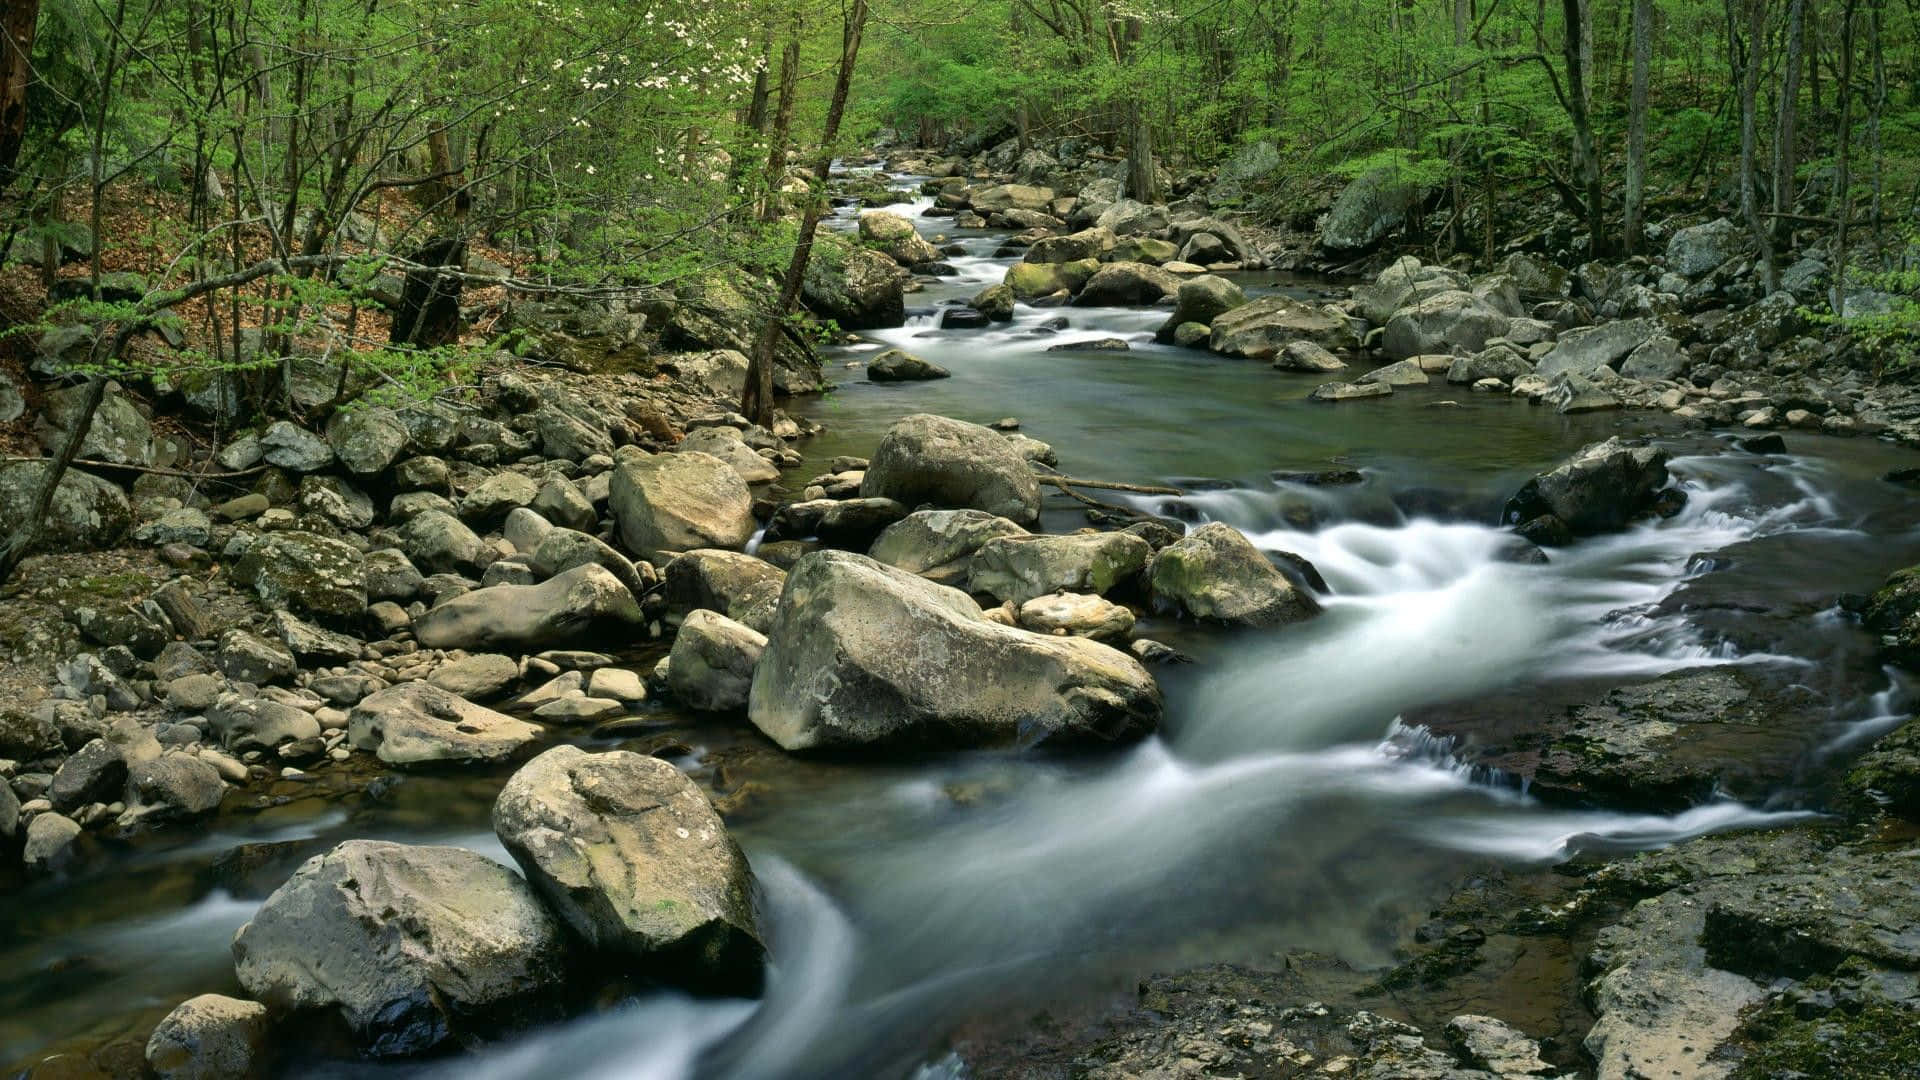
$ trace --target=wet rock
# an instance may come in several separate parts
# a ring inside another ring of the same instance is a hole
[[[1208,346],[1212,351],[1226,355],[1260,359],[1273,359],[1290,343],[1304,340],[1332,352],[1352,350],[1359,342],[1345,316],[1334,309],[1275,295],[1257,299],[1224,312],[1212,320]]]
[[[1667,453],[1659,448],[1635,444],[1617,436],[1582,449],[1559,466],[1528,481],[1506,504],[1502,520],[1522,527],[1550,515],[1573,537],[1588,536],[1620,529],[1653,507],[1657,494],[1668,482]]]
[[[264,535],[250,546],[234,568],[234,579],[251,586],[268,607],[283,607],[306,615],[344,619],[360,616],[367,604],[364,560],[360,552],[344,542],[303,531],[290,531]]]
[[[843,329],[853,331],[896,327],[905,323],[904,284],[909,274],[885,254],[849,244],[832,246],[836,258],[818,258],[810,260],[803,283],[802,296],[809,310],[824,319],[831,319]]]
[[[1012,320],[1015,303],[1015,296],[1011,287],[1003,282],[987,287],[969,301],[969,306],[985,315],[990,321],[1005,322]]]
[[[470,1043],[497,1036],[498,1029],[551,1013],[550,1000],[564,988],[566,954],[561,929],[524,882],[505,867],[466,850],[352,839],[309,861],[269,897],[233,940],[236,976],[247,992],[277,1013],[335,1012],[370,1055],[385,1057],[424,1053],[451,1042]]]
[[[1278,370],[1312,373],[1326,373],[1345,369],[1347,365],[1332,353],[1310,341],[1291,341],[1281,348],[1274,358],[1272,366]],[[1423,373],[1421,379],[1423,385],[1426,379]],[[1370,381],[1363,377],[1362,382]]]
[[[125,493],[118,486],[77,468],[69,468],[61,477],[33,548],[37,552],[97,550],[114,546],[126,534],[132,523],[132,510]],[[37,496],[51,463],[37,460],[0,464],[0,514],[9,522],[23,521],[32,513]]]
[[[1920,822],[1920,723],[1909,721],[1880,739],[1854,765],[1847,775],[1844,784],[1846,800],[1857,810],[1880,809],[1906,820]]]
[[[900,216],[882,211],[869,211],[860,216],[858,227],[861,240],[869,246],[882,252],[902,266],[910,266],[937,261],[939,254],[928,241],[918,235],[911,222]]]
[[[1381,383],[1398,388],[1403,387],[1427,387],[1430,383],[1430,377],[1420,363],[1414,360],[1404,360],[1383,366],[1360,376],[1356,381],[1362,384]]]
[[[144,823],[187,821],[209,815],[218,810],[226,792],[226,784],[216,767],[190,753],[169,752],[151,759],[134,763],[129,769],[126,786],[129,806],[118,822],[123,829]]]
[[[1176,303],[1174,313],[1160,331],[1161,340],[1170,340],[1181,324],[1196,323],[1209,326],[1216,318],[1247,303],[1247,299],[1241,287],[1225,277],[1207,274],[1189,278],[1181,282],[1176,293]]]
[[[1138,306],[1151,305],[1176,294],[1181,285],[1181,278],[1156,266],[1138,262],[1112,262],[1101,265],[1079,290],[1073,301],[1076,306]]]
[[[498,585],[470,591],[441,603],[414,622],[415,637],[427,648],[530,652],[588,638],[596,632],[638,626],[645,621],[632,591],[608,570],[594,563],[573,568],[537,585]]]
[[[1206,523],[1155,555],[1147,570],[1149,590],[1156,606],[1189,617],[1243,626],[1270,627],[1301,620],[1318,612],[1318,603],[1297,588],[1241,532],[1223,523]]]
[[[1394,389],[1391,384],[1382,382],[1365,383],[1329,382],[1317,386],[1310,394],[1308,400],[1331,403],[1390,396]]]
[[[313,715],[300,709],[269,699],[250,699],[235,694],[224,697],[207,715],[213,729],[225,749],[237,753],[252,751],[270,752],[285,744],[319,736],[322,730]]]
[[[201,994],[178,1005],[158,1024],[144,1047],[145,1062],[159,1080],[233,1080],[258,1074],[269,1049],[271,1029],[267,1008],[261,1004],[215,994]]]
[[[1540,1057],[1540,1044],[1498,1019],[1481,1015],[1462,1015],[1452,1018],[1446,1025],[1445,1034],[1450,1045],[1461,1058],[1469,1064],[1502,1077],[1559,1075],[1559,1070]]]
[[[876,498],[834,499],[828,498],[788,504],[776,512],[767,529],[765,538],[772,540],[815,538],[823,545],[852,550],[865,550],[883,530],[907,516],[907,508],[892,499]]]
[[[402,766],[491,763],[512,758],[539,736],[540,728],[486,708],[429,683],[405,683],[367,696],[349,715],[348,739],[354,749],[374,753],[386,764]]]
[[[1568,415],[1620,409],[1624,403],[1600,382],[1573,371],[1564,371],[1552,377],[1539,399],[1553,406],[1557,412]]]
[[[824,551],[805,556],[791,571],[754,680],[748,714],[758,728],[789,750],[873,743],[964,744],[1021,739],[1028,742],[1115,739],[1142,734],[1157,723],[1161,706],[1158,687],[1132,657],[1083,639],[1040,636],[990,623],[967,595],[851,553]],[[903,627],[913,627],[912,648],[901,649]]]
[[[979,510],[927,510],[915,512],[882,532],[870,549],[870,555],[878,561],[947,585],[963,585],[970,573],[973,555],[988,542],[996,538],[1026,535],[1026,530],[1012,520]]]
[[[747,445],[738,431],[730,427],[708,426],[695,429],[682,440],[677,449],[681,453],[703,453],[724,461],[749,485],[770,482],[779,478],[778,467]]]
[[[635,962],[639,971],[672,982],[725,993],[754,994],[760,988],[765,951],[758,934],[749,866],[705,795],[681,771],[656,758],[623,751],[589,754],[567,745],[543,753],[513,774],[493,806],[494,831],[568,929],[600,956]]]
[[[646,559],[701,548],[739,549],[745,546],[755,530],[751,494],[736,470],[719,458],[698,452],[628,456],[615,469],[610,484],[610,505],[622,540],[628,550]]]
[[[1020,523],[1032,523],[1039,517],[1040,493],[1030,467],[1003,436],[982,426],[927,414],[915,414],[895,422],[882,439],[871,460],[860,487],[861,496],[892,499],[910,508],[927,502],[935,506],[973,508],[1006,517]]]
[[[867,366],[868,381],[882,382],[923,381],[950,377],[951,372],[940,366],[924,360],[900,349],[888,349],[876,356]]]
[[[682,614],[701,608],[716,611],[763,633],[771,626],[774,610],[787,575],[780,568],[754,556],[732,551],[696,550],[679,555],[665,567],[663,592],[670,610]]]
[[[1110,230],[1096,227],[1071,234],[1042,237],[1027,248],[1022,260],[1029,263],[1063,263],[1100,258],[1115,249],[1117,238]]]
[[[705,609],[689,612],[678,631],[670,655],[668,685],[677,700],[692,708],[712,712],[730,712],[746,709],[755,666],[765,649],[767,637],[750,627]]]
[[[1066,535],[1016,535],[987,540],[972,559],[967,588],[971,593],[986,593],[1017,605],[1053,592],[1090,592],[1101,595],[1140,575],[1153,551],[1145,540],[1127,533],[1115,532]]]
[[[128,769],[126,758],[116,746],[103,739],[96,738],[88,742],[64,762],[55,773],[46,794],[57,811],[69,813],[89,803],[116,801],[125,785]]]

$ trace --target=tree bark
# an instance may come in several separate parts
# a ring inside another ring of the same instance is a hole
[[[1834,261],[1829,297],[1835,318],[1844,318],[1846,313],[1846,281],[1851,210],[1851,186],[1852,94],[1855,14],[1856,0],[1844,0],[1841,22],[1839,63],[1836,82],[1837,109],[1839,117],[1836,157],[1836,179],[1833,197],[1835,222]]]
[[[1792,229],[1787,218],[1794,206],[1795,172],[1797,168],[1796,139],[1797,108],[1803,64],[1805,28],[1805,0],[1789,0],[1786,52],[1777,112],[1773,164],[1773,185],[1774,241],[1778,246],[1788,243]]]
[[[1574,128],[1574,162],[1584,198],[1589,234],[1589,255],[1597,258],[1606,252],[1604,213],[1600,176],[1590,114],[1587,106],[1589,73],[1586,69],[1587,46],[1581,32],[1586,16],[1582,0],[1563,0],[1563,18],[1565,25],[1565,59],[1568,76],[1567,105]]]
[[[760,218],[763,223],[771,223],[778,220],[781,211],[779,193],[784,180],[797,86],[801,34],[803,27],[800,10],[796,5],[791,12],[789,37],[783,47],[781,72],[772,130],[770,135],[765,177],[766,196],[761,208]]]
[[[1740,146],[1739,173],[1740,211],[1756,245],[1763,286],[1769,294],[1778,288],[1777,269],[1774,264],[1771,230],[1761,218],[1757,193],[1757,165],[1758,89],[1760,70],[1760,51],[1765,32],[1765,0],[1744,0],[1746,20],[1746,41],[1743,49],[1740,42],[1739,22],[1733,0],[1728,0],[1729,47],[1739,69]]]
[[[815,232],[827,206],[826,193],[837,140],[868,15],[867,0],[853,0],[843,20],[842,50],[816,162],[814,186],[802,217],[799,234],[783,278],[776,306],[759,330],[746,378],[739,411],[755,423],[770,428],[773,422],[774,398],[773,375],[775,349],[784,324],[796,307],[814,243]]]
[[[1625,208],[1623,241],[1627,255],[1638,253],[1644,243],[1645,181],[1646,177],[1648,90],[1653,34],[1654,0],[1633,0],[1631,37],[1632,77],[1630,94],[1627,168],[1624,185]]]
[[[32,79],[31,57],[40,0],[6,0],[0,7],[0,189],[10,186],[26,130],[28,92]]]

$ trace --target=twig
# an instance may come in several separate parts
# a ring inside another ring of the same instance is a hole
[[[151,466],[143,466],[95,460],[74,459],[71,465],[130,471],[151,474],[184,477],[196,479],[217,479],[236,478],[256,475],[271,469],[272,465],[261,465],[238,471],[226,472],[200,472]],[[0,461],[15,462],[50,461],[47,457],[7,455],[0,457]]]
[[[1149,495],[1182,496],[1188,494],[1181,489],[1162,486],[1132,484],[1114,481],[1092,480],[1077,478],[1051,471],[1037,474],[1037,478],[1059,486],[1068,485],[1089,489],[1110,490]]]

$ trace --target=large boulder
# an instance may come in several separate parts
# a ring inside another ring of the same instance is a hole
[[[988,540],[973,557],[968,586],[970,592],[987,594],[1018,605],[1053,592],[1089,592],[1101,595],[1139,575],[1153,552],[1146,540],[1128,533],[1110,532],[1066,535],[1021,535]]]
[[[852,553],[822,550],[803,557],[790,572],[768,643],[755,672],[748,713],[755,726],[789,750],[865,744],[942,744],[1106,740],[1138,736],[1158,724],[1161,696],[1150,675],[1130,656],[1084,639],[1041,636],[988,621],[967,595]]]
[[[510,870],[469,850],[351,839],[303,864],[238,932],[232,944],[237,979],[250,995],[277,1013],[326,1012],[337,1014],[369,1055],[413,1055],[456,1043],[474,1043],[553,1010],[549,1004],[565,988],[566,948],[561,928],[524,881]]]
[[[645,559],[698,548],[743,548],[755,530],[750,490],[737,471],[724,461],[705,453],[693,452],[645,455],[637,452],[626,457],[614,470],[610,484],[610,503],[621,538],[628,550]]]
[[[981,213],[1000,212],[1015,209],[1046,213],[1051,207],[1055,194],[1053,189],[1019,184],[1005,184],[988,187],[970,193],[971,208]]]
[[[114,484],[76,468],[69,468],[61,477],[33,548],[35,552],[100,550],[116,545],[132,525],[132,509],[123,490]],[[0,464],[0,509],[9,530],[31,516],[37,495],[51,463],[35,460]]]
[[[1226,278],[1209,274],[1189,278],[1181,282],[1176,293],[1175,311],[1159,332],[1161,339],[1170,340],[1175,330],[1182,324],[1191,323],[1209,326],[1223,314],[1245,305],[1248,301],[1240,286]]]
[[[1212,319],[1208,347],[1213,351],[1227,355],[1259,359],[1271,359],[1290,342],[1304,339],[1332,352],[1353,349],[1359,342],[1346,317],[1336,309],[1307,303],[1276,294],[1236,306]]]
[[[1027,248],[1023,256],[1025,262],[1046,264],[1065,263],[1088,259],[1098,259],[1115,249],[1117,239],[1110,230],[1096,227],[1070,234],[1042,237]]]
[[[1193,618],[1243,626],[1270,627],[1298,621],[1317,613],[1320,605],[1308,594],[1293,585],[1250,540],[1233,527],[1217,522],[1203,525],[1156,554],[1148,569],[1149,592],[1156,606]]]
[[[1538,364],[1536,373],[1548,378],[1566,372],[1591,377],[1603,367],[1612,368],[1655,335],[1658,329],[1651,319],[1636,318],[1610,322],[1587,328],[1567,331],[1559,336],[1554,347]]]
[[[1449,383],[1470,385],[1486,378],[1496,378],[1508,382],[1534,372],[1534,365],[1522,354],[1505,344],[1497,344],[1474,353],[1456,358],[1448,368],[1446,378]]]
[[[681,554],[668,563],[663,572],[663,592],[670,610],[683,615],[700,608],[718,612],[763,633],[770,625],[787,573],[769,562],[745,553],[701,548]]]
[[[1181,286],[1181,278],[1167,271],[1142,262],[1113,262],[1104,264],[1086,282],[1073,300],[1076,306],[1134,306],[1151,305],[1176,294]]]
[[[940,254],[932,245],[918,234],[909,220],[884,211],[870,211],[861,215],[858,227],[861,240],[903,266],[912,266],[936,261]]]
[[[1421,196],[1419,187],[1404,177],[1399,169],[1384,167],[1366,173],[1352,180],[1338,197],[1320,224],[1319,238],[1322,248],[1337,254],[1355,253],[1369,249],[1403,224]]]
[[[474,703],[428,682],[410,682],[375,692],[360,701],[349,715],[348,738],[354,749],[374,754],[388,765],[407,766],[490,763],[511,759],[538,737],[542,729]]]
[[[1745,229],[1724,217],[1706,223],[1678,230],[1670,238],[1665,254],[1669,269],[1690,279],[1699,278],[1745,252],[1751,245],[1751,237]]]
[[[881,563],[911,572],[945,585],[963,586],[969,577],[974,554],[995,538],[1027,535],[1027,530],[1009,519],[979,510],[919,510],[884,530],[870,548],[869,555]]]
[[[417,642],[428,648],[530,653],[587,640],[597,632],[640,625],[645,620],[633,593],[616,575],[599,564],[582,564],[535,585],[496,585],[470,591],[439,604],[414,622]]]
[[[364,407],[341,413],[329,426],[325,437],[339,463],[350,472],[362,475],[381,474],[396,462],[407,447],[409,439],[408,429],[391,409],[380,407]]]
[[[1620,374],[1632,378],[1646,380],[1677,380],[1692,364],[1692,360],[1676,340],[1664,335],[1654,335],[1632,350],[1619,365]]]
[[[1538,541],[1564,534],[1578,537],[1618,530],[1653,507],[1658,493],[1668,482],[1667,451],[1656,447],[1636,444],[1617,436],[1584,448],[1553,469],[1531,478],[1506,504],[1502,519]]]
[[[572,746],[558,746],[529,761],[506,784],[492,809],[495,833],[563,923],[598,956],[633,961],[650,976],[711,991],[750,995],[760,988],[765,950],[758,933],[749,867],[706,795],[679,770],[658,758],[624,751],[590,754]]]
[[[746,708],[754,669],[765,648],[766,638],[760,631],[706,609],[689,612],[678,631],[668,659],[668,685],[677,700],[691,708],[711,712],[732,712]]]
[[[472,529],[453,514],[440,510],[427,510],[409,517],[397,530],[401,549],[411,563],[431,573],[457,573],[479,575],[494,558],[494,552]]]
[[[778,467],[747,445],[737,429],[716,425],[697,428],[686,435],[676,448],[679,453],[703,453],[724,461],[749,485],[771,482],[779,477]]]
[[[802,298],[808,309],[821,318],[833,320],[842,330],[868,330],[901,326],[905,322],[904,283],[909,274],[883,253],[860,247],[816,241],[816,257],[810,260],[803,282]]]
[[[1101,210],[1096,220],[1097,226],[1108,230],[1117,236],[1159,233],[1168,227],[1169,221],[1167,209],[1163,206],[1145,204],[1131,198],[1123,198]]]
[[[898,348],[892,348],[879,353],[868,363],[866,373],[869,381],[883,382],[925,381],[950,377],[951,371]]]
[[[233,569],[233,579],[252,588],[267,606],[337,620],[357,618],[367,608],[367,592],[364,556],[348,543],[309,532],[290,531],[262,536],[249,547]]]
[[[922,504],[979,509],[1028,525],[1039,519],[1040,491],[1030,466],[1006,438],[983,426],[928,414],[916,414],[902,418],[890,427],[870,460],[859,490],[863,497],[892,499],[910,508]]]
[[[105,462],[118,465],[147,466],[154,464],[153,433],[150,423],[127,397],[115,389],[109,389],[102,397],[79,448],[78,457],[83,460]],[[50,455],[58,452],[82,412],[89,390],[82,385],[49,392],[35,427],[41,444]]]
[[[1385,354],[1394,359],[1430,354],[1451,352],[1457,349],[1474,352],[1484,349],[1489,340],[1506,334],[1512,320],[1489,307],[1478,298],[1465,291],[1450,290],[1425,297],[1397,311],[1386,323],[1381,345]]]

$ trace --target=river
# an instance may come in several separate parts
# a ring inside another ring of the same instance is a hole
[[[1398,719],[1414,708],[1603,677],[1625,682],[1687,667],[1743,663],[1799,672],[1828,699],[1830,719],[1807,758],[1840,753],[1906,714],[1905,691],[1870,661],[1871,641],[1834,610],[1789,623],[1753,611],[1749,633],[1661,601],[1717,564],[1697,558],[1738,547],[1742,579],[1824,596],[1867,591],[1914,556],[1920,510],[1878,475],[1911,455],[1876,442],[1788,433],[1790,454],[1754,455],[1653,412],[1559,416],[1518,400],[1444,386],[1334,406],[1305,400],[1319,378],[1150,343],[1162,311],[1020,307],[1013,323],[982,330],[939,329],[939,309],[999,280],[1010,260],[992,258],[999,234],[957,233],[956,274],[913,296],[909,324],[832,354],[835,367],[896,345],[951,369],[950,380],[882,386],[840,369],[841,389],[798,407],[828,430],[804,445],[803,478],[835,454],[866,454],[898,415],[923,410],[981,422],[1015,415],[1025,433],[1053,444],[1067,474],[1187,488],[1188,497],[1125,497],[1183,520],[1226,520],[1267,548],[1308,558],[1329,583],[1323,617],[1277,631],[1218,635],[1148,617],[1138,631],[1192,653],[1195,664],[1157,669],[1168,701],[1162,733],[1128,749],[1097,753],[971,752],[877,759],[787,759],[739,722],[657,714],[658,730],[632,745],[665,753],[714,786],[755,790],[730,822],[761,883],[775,969],[758,1003],[654,994],[448,1062],[389,1066],[303,1060],[290,1076],[413,1075],[480,1080],[531,1078],[965,1076],[965,1061],[947,1051],[954,1030],[1014,1030],[1042,1007],[1119,1001],[1144,973],[1308,948],[1360,967],[1387,965],[1408,924],[1475,867],[1542,868],[1577,851],[1652,848],[1715,830],[1787,825],[1810,810],[1799,786],[1659,816],[1545,806],[1508,779],[1457,767],[1446,746]],[[488,801],[505,776],[413,779],[346,794],[290,790],[280,805],[222,818],[210,833],[130,850],[82,880],[32,888],[0,915],[0,1062],[61,1043],[143,1033],[183,995],[232,988],[227,940],[298,859],[348,835],[463,844],[510,863],[486,828]],[[1622,432],[1660,438],[1689,501],[1677,516],[1556,551],[1545,565],[1512,561],[1498,506],[1525,478],[1588,443]],[[1246,288],[1330,296],[1328,283],[1247,273]],[[1281,477],[1335,466],[1360,470],[1361,483],[1322,487]],[[1085,525],[1080,506],[1052,496],[1044,526],[1058,532]],[[1047,352],[1053,344],[1124,337],[1128,352]],[[903,192],[901,207],[932,237],[948,224]]]

